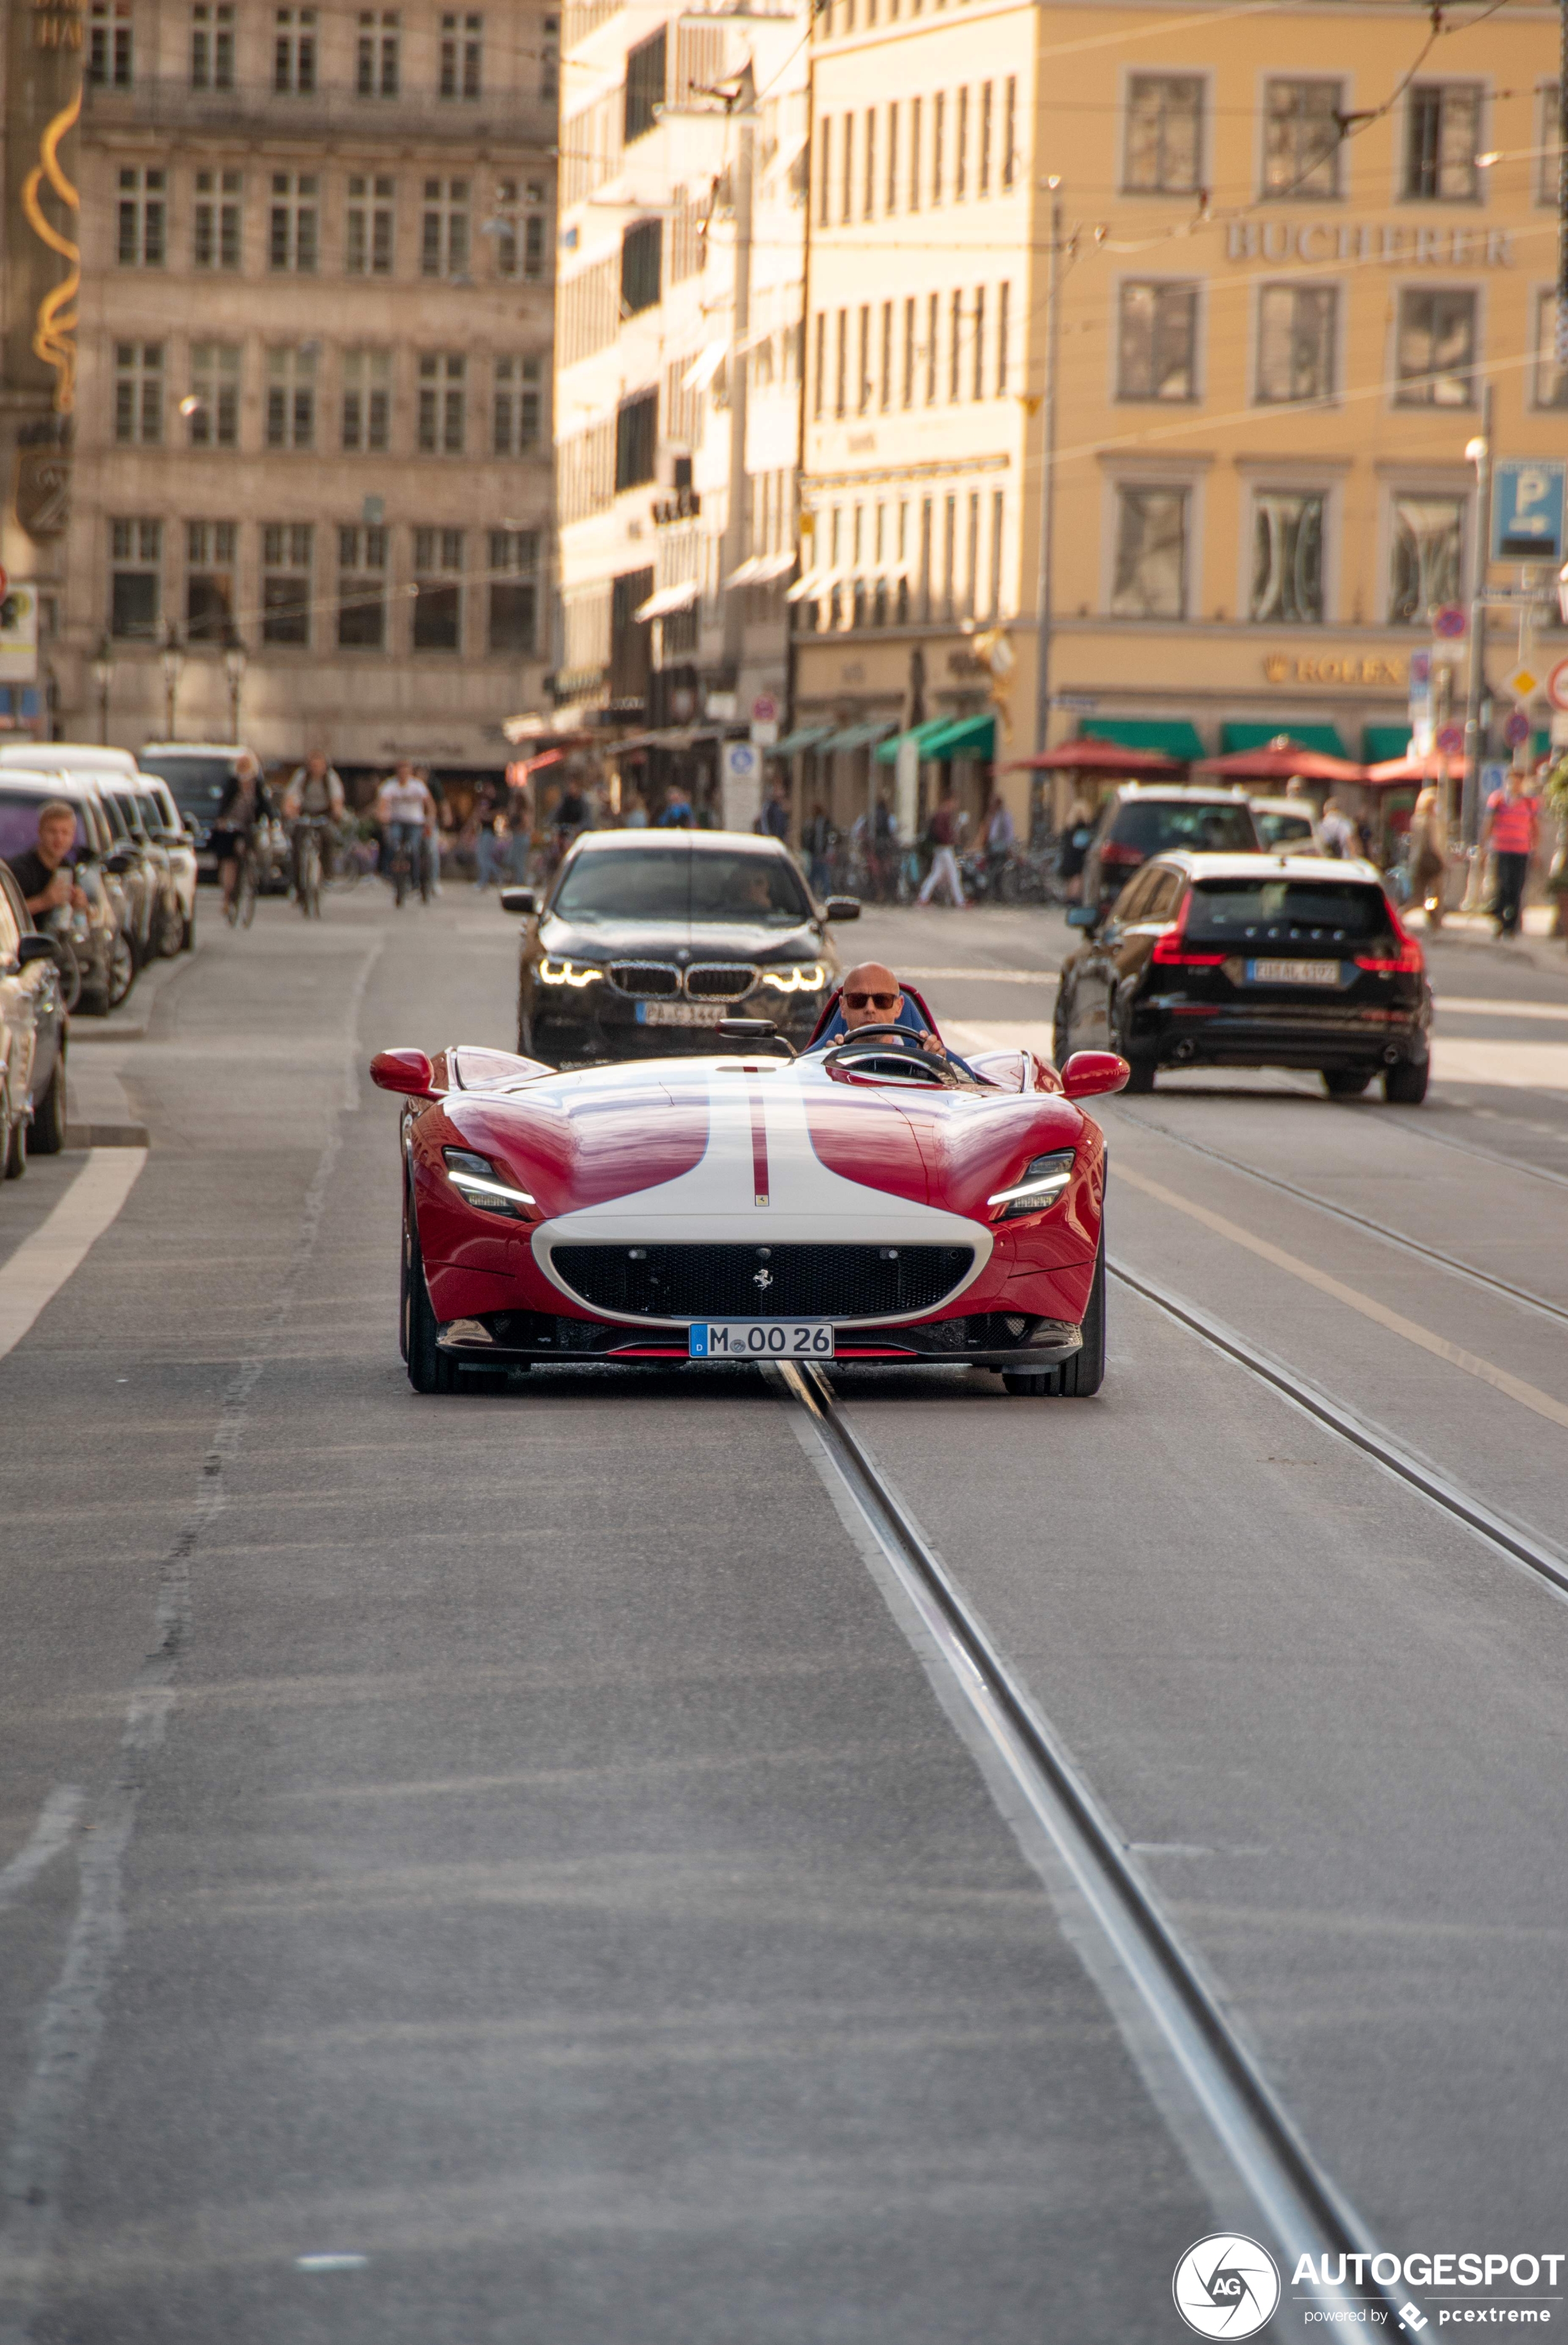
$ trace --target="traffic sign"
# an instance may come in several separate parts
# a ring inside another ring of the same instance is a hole
[[[1563,548],[1565,485],[1568,482],[1568,469],[1562,461],[1512,458],[1498,460],[1492,470],[1492,560],[1561,561]]]
[[[1464,726],[1457,723],[1449,723],[1441,728],[1436,736],[1435,747],[1446,756],[1455,756],[1462,754],[1464,746]]]
[[[1433,612],[1431,623],[1433,634],[1443,640],[1455,640],[1466,634],[1468,625],[1468,615],[1463,607],[1457,604],[1441,606]]]
[[[1547,696],[1553,707],[1561,711],[1568,711],[1568,658],[1555,665],[1547,679],[1546,687]]]
[[[773,696],[764,693],[757,695],[754,701],[752,712],[753,720],[760,725],[775,721],[778,714],[777,705]]]
[[[1506,688],[1519,702],[1529,702],[1541,688],[1542,680],[1531,667],[1522,664],[1506,678]]]
[[[1423,647],[1411,650],[1408,664],[1408,679],[1411,693],[1425,692],[1430,689],[1432,658],[1431,651]]]
[[[1515,747],[1529,738],[1531,728],[1530,719],[1521,708],[1510,712],[1503,721],[1502,729],[1503,740],[1512,747]]]
[[[762,807],[761,780],[763,761],[759,748],[749,741],[733,740],[723,743],[721,753],[721,825],[725,830],[750,831],[755,827]]]

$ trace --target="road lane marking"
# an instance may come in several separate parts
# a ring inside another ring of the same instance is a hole
[[[46,1867],[70,1842],[85,1796],[77,1787],[63,1786],[50,1791],[33,1832],[18,1853],[0,1872],[0,1912],[15,1902]]]
[[[1568,1005],[1562,1006],[1478,997],[1461,997],[1443,994],[1436,997],[1435,1006],[1439,1013],[1449,1011],[1470,1015],[1568,1021]]]
[[[110,1227],[123,1207],[147,1158],[147,1149],[96,1148],[41,1225],[29,1235],[0,1268],[0,1358],[15,1347],[56,1294],[73,1275],[98,1238]]]
[[[1411,1344],[1497,1389],[1540,1416],[1568,1428],[1568,1405],[1384,1305],[1309,1263],[1158,1183],[1132,1172],[1118,1161],[1114,1176],[1131,1187],[1184,1214],[1330,1296]]]
[[[1568,1042],[1538,1040],[1502,1041],[1489,1038],[1452,1037],[1440,1030],[1431,1040],[1432,1076],[1440,1081],[1547,1091],[1568,1091]]]

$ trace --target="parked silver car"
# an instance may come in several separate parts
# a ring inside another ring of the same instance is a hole
[[[66,1013],[54,942],[37,929],[25,909],[21,891],[8,869],[0,869],[0,1173],[9,1181],[24,1172],[28,1152],[56,1153],[66,1139]]]

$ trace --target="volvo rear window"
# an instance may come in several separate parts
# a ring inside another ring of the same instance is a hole
[[[1176,848],[1199,852],[1251,853],[1259,850],[1259,843],[1249,807],[1229,802],[1206,802],[1199,798],[1190,801],[1163,800],[1127,802],[1119,807],[1106,836],[1148,857]]]
[[[630,848],[603,849],[582,854],[563,875],[551,909],[560,917],[575,919],[721,922],[791,927],[810,919],[810,906],[794,866],[782,856],[738,852]]]
[[[1367,884],[1261,879],[1201,881],[1193,889],[1186,928],[1188,939],[1219,945],[1351,945],[1389,933],[1390,913],[1381,889]]]

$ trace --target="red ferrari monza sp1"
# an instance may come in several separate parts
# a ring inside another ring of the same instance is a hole
[[[715,1031],[715,1054],[561,1071],[484,1048],[383,1051],[370,1068],[379,1086],[404,1095],[401,1348],[416,1391],[452,1392],[464,1368],[797,1362],[987,1367],[1014,1393],[1089,1396],[1100,1386],[1105,1354],[1104,1138],[1078,1101],[1122,1088],[1128,1069],[1114,1053],[1079,1051],[1062,1072],[1027,1050],[990,1053],[968,1064],[896,1029],[867,1029],[780,1059],[767,1024],[729,1020]]]

